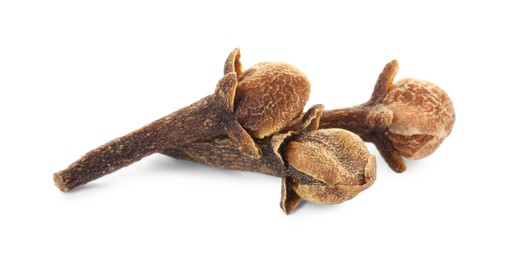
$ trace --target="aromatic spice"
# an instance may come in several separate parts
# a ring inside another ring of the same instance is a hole
[[[437,86],[429,82],[410,78],[400,80],[393,85],[393,80],[398,70],[398,63],[394,60],[386,65],[379,77],[370,100],[363,104],[349,108],[324,111],[320,123],[320,128],[339,128],[346,129],[357,134],[365,141],[374,143],[377,148],[392,169],[397,172],[402,172],[406,170],[406,166],[402,156],[412,159],[421,159],[433,153],[450,133],[455,121],[455,114],[452,102],[447,93]]]
[[[62,191],[66,191],[117,170],[149,155],[199,140],[207,140],[223,136],[231,139],[241,152],[252,158],[261,158],[261,152],[251,136],[245,128],[249,129],[255,136],[260,138],[276,132],[284,126],[282,122],[288,122],[301,113],[309,97],[310,84],[306,77],[297,69],[285,63],[261,63],[242,74],[239,58],[239,49],[235,49],[229,56],[225,64],[225,75],[218,83],[214,93],[190,105],[120,138],[111,141],[91,151],[62,171],[55,174],[54,179],[56,184]]]
[[[433,152],[451,130],[455,117],[450,99],[442,90],[427,82],[409,79],[400,81],[392,86],[392,81],[397,70],[397,63],[393,61],[387,65],[379,78],[370,101],[352,108],[324,111],[322,105],[315,105],[303,114],[303,109],[309,97],[310,85],[304,74],[290,64],[275,62],[262,62],[243,72],[238,48],[226,59],[223,78],[218,82],[214,93],[190,105],[124,136],[111,141],[89,152],[64,170],[54,174],[55,185],[62,191],[67,191],[108,174],[154,153],[161,153],[176,158],[190,160],[216,167],[252,171],[282,177],[281,207],[286,214],[290,213],[302,199],[318,203],[329,204],[339,203],[352,198],[373,184],[376,177],[376,159],[368,152],[362,140],[374,142],[392,168],[397,171],[404,171],[405,167],[400,155],[413,158],[421,158]]]
[[[297,206],[301,199],[324,204],[336,204],[352,198],[373,184],[376,177],[376,166],[374,156],[370,155],[361,139],[356,135],[348,131],[339,129],[323,129],[317,130],[323,107],[322,105],[315,105],[307,111],[299,125],[299,130],[282,133],[260,140],[256,140],[264,156],[258,159],[249,157],[240,152],[230,139],[224,137],[211,140],[203,140],[189,143],[173,149],[166,150],[164,154],[176,158],[189,160],[221,168],[259,172],[283,178],[282,189],[281,207],[287,215]]]

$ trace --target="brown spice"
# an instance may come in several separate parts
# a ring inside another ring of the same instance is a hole
[[[301,128],[297,131],[282,133],[256,141],[262,152],[262,158],[252,158],[241,153],[231,140],[225,137],[208,140],[200,140],[167,150],[163,153],[174,158],[189,160],[215,167],[248,171],[259,172],[283,178],[282,187],[282,196],[280,206],[287,215],[298,205],[301,199],[324,204],[336,204],[352,198],[373,184],[376,177],[375,159],[367,150],[362,140],[356,135],[346,130],[332,129],[325,129],[317,130],[323,106],[317,105],[309,109],[300,123]]]
[[[238,48],[226,59],[223,78],[218,82],[215,93],[129,134],[111,141],[89,152],[66,169],[54,174],[55,184],[63,191],[67,191],[119,169],[153,153],[161,153],[177,158],[190,160],[216,167],[259,172],[283,178],[280,206],[287,215],[297,206],[302,199],[324,204],[339,203],[352,198],[373,184],[376,177],[376,164],[374,156],[370,155],[361,139],[375,143],[382,155],[393,169],[400,172],[406,169],[401,155],[411,158],[421,158],[433,152],[442,141],[451,131],[455,117],[452,104],[446,93],[431,83],[411,79],[401,80],[392,86],[397,68],[396,60],[386,65],[378,80],[372,96],[368,102],[352,108],[324,111],[322,105],[317,105],[302,113],[303,108],[309,97],[310,85],[304,74],[292,66],[284,63],[263,62],[243,72]]]
[[[273,134],[283,127],[279,122],[289,122],[301,112],[309,96],[310,83],[300,71],[291,66],[283,63],[262,63],[247,71],[247,77],[242,74],[241,70],[239,49],[235,49],[229,56],[225,64],[225,75],[218,83],[214,93],[190,105],[120,138],[111,141],[91,151],[62,171],[54,174],[54,181],[60,190],[66,191],[110,173],[152,154],[199,140],[211,139],[224,136],[230,139],[242,153],[249,157],[260,158],[262,153],[248,132],[241,124],[241,120],[258,138]],[[249,96],[261,96],[266,94],[270,96],[260,99],[253,99]],[[291,100],[280,102],[274,102],[288,96]],[[254,120],[248,119],[248,112],[253,113]]]
[[[406,165],[401,156],[411,159],[421,159],[433,153],[451,132],[455,119],[455,114],[452,102],[446,92],[430,82],[409,78],[400,80],[393,85],[393,80],[398,70],[398,63],[394,60],[386,65],[379,77],[370,100],[363,104],[348,108],[324,111],[320,123],[320,128],[339,128],[346,129],[358,135],[365,141],[374,143],[380,153],[392,169],[397,172],[402,172],[406,170]]]

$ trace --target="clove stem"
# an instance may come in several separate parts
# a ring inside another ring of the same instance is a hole
[[[394,171],[400,173],[406,171],[406,164],[388,139],[388,127],[381,127],[387,123],[378,120],[385,120],[385,117],[379,117],[374,115],[381,114],[382,106],[371,106],[366,103],[361,105],[347,108],[323,111],[320,122],[320,129],[331,128],[341,128],[352,132],[360,136],[364,141],[373,143],[387,163]]]
[[[369,113],[369,111],[362,105],[354,106],[354,107],[338,109],[330,110],[324,110],[321,117],[320,122],[319,128],[325,129],[328,128],[339,128],[347,130],[352,132],[360,136],[364,141],[368,141],[369,137],[371,134],[371,129],[364,127],[364,123]]]
[[[57,187],[63,191],[67,191],[108,174],[150,155],[157,152],[162,152],[170,148],[193,142],[197,140],[222,136],[228,136],[232,141],[246,156],[259,157],[259,152],[252,139],[240,125],[232,112],[233,103],[229,101],[227,93],[234,93],[237,80],[235,73],[228,73],[219,83],[216,92],[190,105],[124,136],[113,140],[87,153],[64,170],[54,174],[54,180]]]
[[[262,153],[262,157],[258,158],[252,158],[242,153],[230,139],[224,136],[213,139],[200,140],[168,149],[162,152],[165,155],[178,159],[187,160],[219,168],[263,173],[268,175],[280,177],[286,176],[286,167],[282,158],[283,156],[280,150],[288,134],[283,134],[261,139],[255,140]]]

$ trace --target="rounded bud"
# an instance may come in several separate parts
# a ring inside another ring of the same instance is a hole
[[[286,159],[289,165],[289,174],[295,181],[293,188],[296,193],[302,198],[309,201],[325,204],[335,204],[352,198],[362,191],[369,187],[374,182],[376,174],[376,166],[375,157],[369,153],[362,139],[356,135],[348,131],[340,129],[322,129],[304,133],[294,140],[288,143],[285,150]]]
[[[382,103],[386,108],[393,112],[393,119],[388,128],[388,137],[396,150],[403,156],[412,159],[421,159],[433,153],[450,133],[455,121],[455,114],[452,102],[447,93],[433,83],[421,80],[408,78],[400,80],[394,84],[387,94]]]
[[[285,127],[290,121],[301,113],[309,97],[310,89],[310,85],[309,81],[303,73],[296,68],[288,64],[279,62],[262,62],[250,68],[239,75],[235,99],[235,112],[241,125],[253,136],[260,139],[275,134]]]

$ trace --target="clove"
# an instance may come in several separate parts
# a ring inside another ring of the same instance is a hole
[[[376,166],[375,157],[369,153],[360,137],[348,131],[340,129],[317,129],[323,109],[323,105],[315,105],[307,111],[300,122],[298,130],[279,133],[264,139],[256,140],[263,156],[259,158],[251,158],[242,153],[227,136],[210,140],[201,140],[163,151],[164,154],[175,158],[189,160],[215,167],[264,173],[273,176],[282,177],[282,195],[280,206],[287,215],[294,210],[302,199],[322,204],[336,204],[350,199],[373,184],[376,178]]]
[[[262,138],[277,132],[296,117],[300,115],[309,97],[310,85],[304,74],[294,67],[285,63],[261,63],[242,73],[241,69],[239,49],[235,49],[226,60],[224,70],[224,76],[218,83],[214,93],[190,105],[124,136],[111,141],[89,152],[64,170],[54,174],[54,180],[57,187],[63,191],[67,191],[108,174],[152,154],[198,140],[211,139],[222,136],[229,138],[237,147],[240,151],[249,157],[258,158],[262,156],[259,147],[255,144],[253,137]]]
[[[315,105],[303,113],[303,109],[309,97],[310,83],[304,74],[289,64],[277,62],[262,62],[242,72],[239,49],[234,49],[226,59],[223,76],[219,81],[213,94],[124,136],[113,140],[89,152],[63,170],[54,174],[55,185],[62,191],[67,191],[113,172],[154,153],[161,153],[175,158],[189,160],[215,167],[258,172],[282,178],[281,207],[286,214],[292,212],[302,200],[325,204],[336,204],[350,199],[373,184],[376,178],[376,158],[369,153],[363,141],[373,142],[393,170],[401,172],[407,169],[401,156],[414,159],[422,158],[432,153],[450,133],[455,119],[452,102],[446,93],[432,83],[413,79],[404,79],[392,84],[398,68],[396,60],[388,63],[379,77],[370,100],[363,104],[349,108],[324,111],[322,105]]]
[[[406,165],[401,156],[411,159],[421,159],[433,153],[451,132],[455,121],[455,113],[451,99],[446,92],[434,84],[426,81],[410,78],[398,80],[394,85],[393,81],[398,70],[398,62],[394,60],[385,66],[377,81],[370,99],[361,105],[347,108],[324,111],[320,123],[320,128],[340,128],[348,130],[360,136],[364,141],[371,142],[376,146],[382,156],[393,170],[400,173],[406,171]]]

